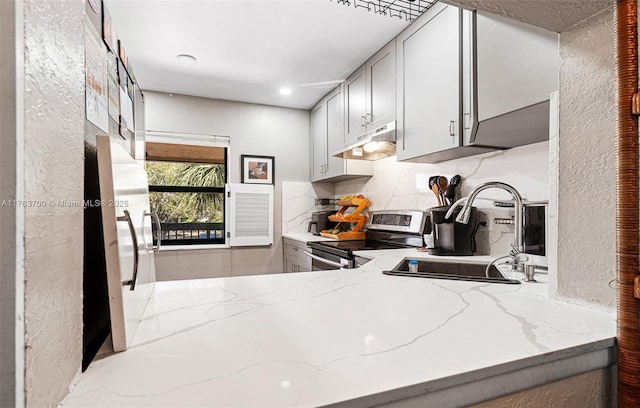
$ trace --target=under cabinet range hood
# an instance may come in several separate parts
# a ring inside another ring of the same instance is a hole
[[[345,159],[368,160],[376,160],[396,155],[396,122],[393,121],[368,132],[363,135],[358,137],[357,143],[350,145],[339,151],[332,155]]]

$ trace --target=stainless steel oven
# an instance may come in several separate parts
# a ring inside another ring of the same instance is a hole
[[[310,252],[304,251],[305,255],[309,256],[312,260],[312,271],[346,269],[350,269],[355,267],[355,257],[351,257],[348,255],[339,255],[316,248],[312,248]]]
[[[324,241],[308,243],[310,251],[304,253],[312,259],[312,271],[346,269],[356,268],[366,261],[353,253],[359,251],[419,247],[423,246],[423,238],[424,228],[429,225],[426,221],[427,213],[419,211],[383,210],[385,211],[373,211],[369,213],[370,220],[368,224],[367,240],[343,241]]]

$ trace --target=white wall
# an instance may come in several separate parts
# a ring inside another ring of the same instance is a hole
[[[229,182],[240,182],[240,154],[275,156],[274,235],[274,246],[266,247],[179,251],[166,251],[156,255],[156,269],[158,280],[229,276],[283,272],[281,233],[281,181],[305,181],[309,179],[309,111],[178,95],[153,92],[145,92],[146,131],[175,132],[226,136],[230,137]]]
[[[25,208],[24,231],[26,390],[26,406],[31,407],[54,407],[67,394],[69,385],[80,369],[82,354],[83,208],[59,208],[48,204],[53,200],[66,200],[80,202],[83,198],[84,123],[84,1],[23,0],[24,15],[24,151],[17,154],[24,154],[24,198],[29,202],[44,200],[47,206]]]
[[[614,307],[616,302],[616,292],[608,286],[615,277],[616,260],[615,255],[616,235],[615,231],[616,171],[615,140],[616,135],[615,120],[616,115],[614,61],[614,16],[612,8],[560,35],[560,126],[558,160],[559,181],[558,188],[558,295]]]

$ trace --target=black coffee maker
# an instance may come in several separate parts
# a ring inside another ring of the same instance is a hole
[[[455,219],[462,209],[459,205],[448,220],[445,217],[451,206],[440,206],[429,209],[431,225],[431,236],[427,245],[429,254],[435,255],[462,256],[471,256],[476,250],[476,245],[475,236],[481,223],[477,223],[477,208],[471,207],[469,222],[466,224],[455,222]]]

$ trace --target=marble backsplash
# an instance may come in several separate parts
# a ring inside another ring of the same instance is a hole
[[[434,193],[428,189],[428,177],[435,175],[441,175],[450,178],[458,173],[463,179],[455,198],[467,196],[473,188],[482,183],[489,181],[500,181],[511,185],[519,191],[524,199],[532,201],[549,200],[549,146],[548,141],[536,144],[435,164],[396,162],[396,156],[374,162],[374,176],[331,184],[327,183],[282,182],[283,214],[283,232],[305,232],[311,212],[322,208],[315,208],[314,199],[320,197],[339,197],[346,194],[362,194],[371,200],[370,210],[401,209],[424,210],[438,205]],[[513,226],[490,223],[487,228],[480,228],[477,236],[478,254],[502,255],[508,253],[514,239]],[[489,223],[496,218],[512,218],[513,210],[495,208],[492,204],[493,200],[509,200],[511,195],[501,190],[492,189],[480,194],[479,199],[473,204],[487,214]]]
[[[282,233],[303,233],[307,231],[312,212],[322,210],[324,207],[315,205],[315,199],[320,198],[333,198],[335,195],[334,191],[335,185],[330,183],[318,183],[302,182],[282,181]],[[334,208],[333,205],[330,209]]]

